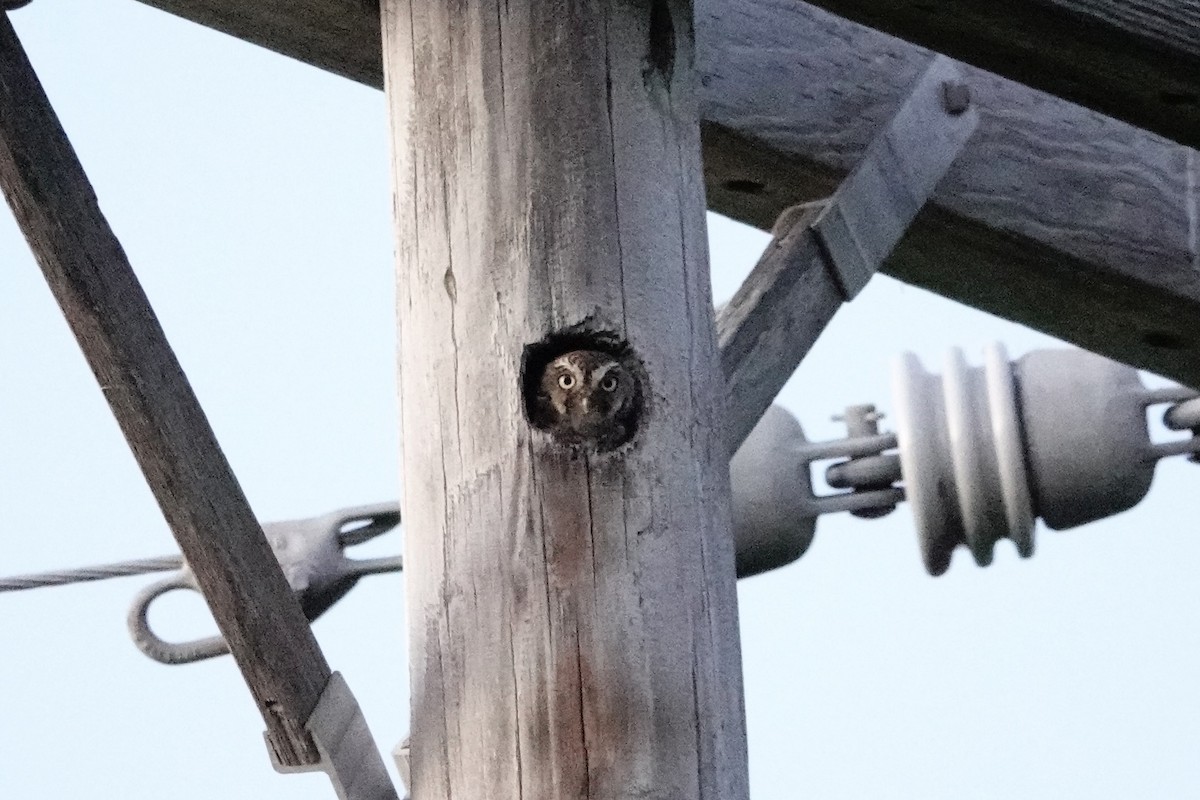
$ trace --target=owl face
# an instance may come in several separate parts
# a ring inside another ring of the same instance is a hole
[[[618,359],[607,353],[591,350],[575,350],[563,354],[552,360],[546,367],[539,386],[539,409],[542,426],[563,440],[576,443],[591,440],[603,447],[615,446],[625,440],[634,409],[637,390],[634,377]]]

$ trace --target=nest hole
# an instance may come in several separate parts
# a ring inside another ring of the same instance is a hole
[[[647,376],[644,365],[627,341],[612,332],[574,328],[565,331],[553,333],[535,343],[527,345],[523,351],[520,376],[524,410],[527,420],[532,427],[548,433],[559,442],[570,445],[586,445],[599,452],[614,450],[634,438],[643,417]],[[594,436],[578,435],[559,419],[547,415],[542,394],[542,380],[548,367],[559,357],[573,351],[593,351],[611,356],[625,371],[632,380],[629,403],[615,420],[615,429]]]

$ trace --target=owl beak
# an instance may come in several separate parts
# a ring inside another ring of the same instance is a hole
[[[580,408],[581,412],[585,414],[588,413],[589,405],[589,400],[586,396],[580,399]]]

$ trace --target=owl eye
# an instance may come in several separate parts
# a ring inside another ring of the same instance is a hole
[[[612,392],[618,387],[618,378],[614,375],[607,375],[600,381],[600,388],[607,392]]]
[[[558,385],[564,389],[570,389],[575,383],[575,378],[569,374],[561,374],[558,379]]]

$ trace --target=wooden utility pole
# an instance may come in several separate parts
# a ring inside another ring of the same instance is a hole
[[[697,107],[694,91],[692,9],[686,0],[516,0],[494,4],[430,0],[383,0],[384,71],[393,131],[407,580],[412,685],[411,792],[418,799],[746,798],[746,750],[724,426],[707,261]],[[531,423],[532,396],[546,360],[567,349],[598,349],[621,361],[640,385],[642,400],[629,442],[609,451],[595,442],[570,443]]]

